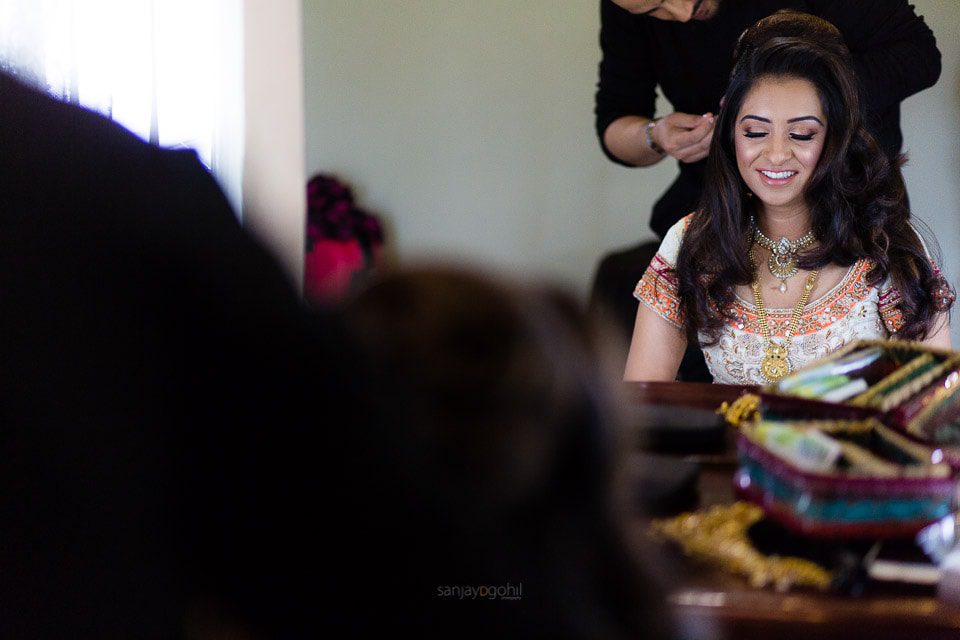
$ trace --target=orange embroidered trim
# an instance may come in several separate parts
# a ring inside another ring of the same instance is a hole
[[[853,308],[870,294],[871,288],[865,279],[873,266],[872,260],[862,259],[857,261],[833,291],[826,297],[807,307],[797,332],[800,336],[821,331],[852,312]],[[684,321],[679,296],[675,268],[657,252],[634,290],[635,297],[676,327],[682,328]],[[901,297],[899,292],[894,286],[879,292],[878,312],[886,328],[891,334],[898,332],[903,326],[903,316],[899,305]],[[728,322],[729,326],[760,335],[759,319],[754,308],[746,306],[743,301],[736,299],[733,304],[734,318]],[[772,336],[784,336],[791,322],[792,310],[768,311],[768,320]],[[694,214],[688,214],[683,220],[684,232],[688,226]]]
[[[868,297],[872,288],[867,282],[866,277],[872,267],[871,261],[863,259],[858,261],[844,277],[833,291],[825,297],[808,306],[801,319],[797,334],[806,335],[821,331],[851,313],[854,307]],[[756,310],[739,299],[735,299],[732,306],[736,317],[727,324],[750,333],[760,334],[761,330]],[[785,336],[792,318],[792,309],[767,311],[767,316],[772,336]],[[899,312],[893,300],[894,306],[886,310],[889,316]],[[885,310],[881,307],[881,316]]]
[[[679,297],[677,291],[678,287],[674,268],[661,257],[658,252],[654,257],[635,289],[634,296],[649,307],[659,315],[678,328],[682,328],[683,320]]]
[[[878,304],[880,316],[889,332],[894,334],[903,327],[904,321],[900,305],[901,296],[899,291],[895,287],[891,287],[881,293]]]

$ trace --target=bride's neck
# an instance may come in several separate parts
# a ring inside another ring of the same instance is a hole
[[[796,240],[811,229],[811,217],[808,209],[779,210],[768,207],[763,207],[755,215],[757,225],[763,234],[775,240],[785,237],[791,240]]]

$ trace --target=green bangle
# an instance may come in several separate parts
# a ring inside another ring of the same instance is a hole
[[[648,147],[658,154],[661,155],[665,155],[666,151],[654,141],[652,137],[652,130],[659,120],[660,119],[652,119],[645,126],[645,136]]]

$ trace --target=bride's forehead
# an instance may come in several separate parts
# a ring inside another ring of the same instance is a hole
[[[821,111],[819,92],[815,85],[807,79],[792,77],[774,77],[762,77],[754,84],[746,94],[740,108],[741,112],[758,108],[765,108],[779,111],[788,110]]]

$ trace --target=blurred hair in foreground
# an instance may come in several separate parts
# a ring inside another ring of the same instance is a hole
[[[573,299],[556,289],[517,286],[465,267],[423,266],[387,274],[346,306],[345,317],[374,380],[371,393],[390,413],[371,461],[377,474],[378,506],[384,534],[369,541],[389,570],[379,572],[389,583],[388,591],[401,599],[402,626],[440,635],[483,632],[568,637],[618,638],[644,631],[644,637],[667,637],[670,625],[652,584],[641,575],[634,550],[625,537],[626,504],[618,476],[623,446],[617,409],[618,373],[604,353],[605,333],[590,323]],[[520,601],[460,599],[451,587],[523,585]]]

